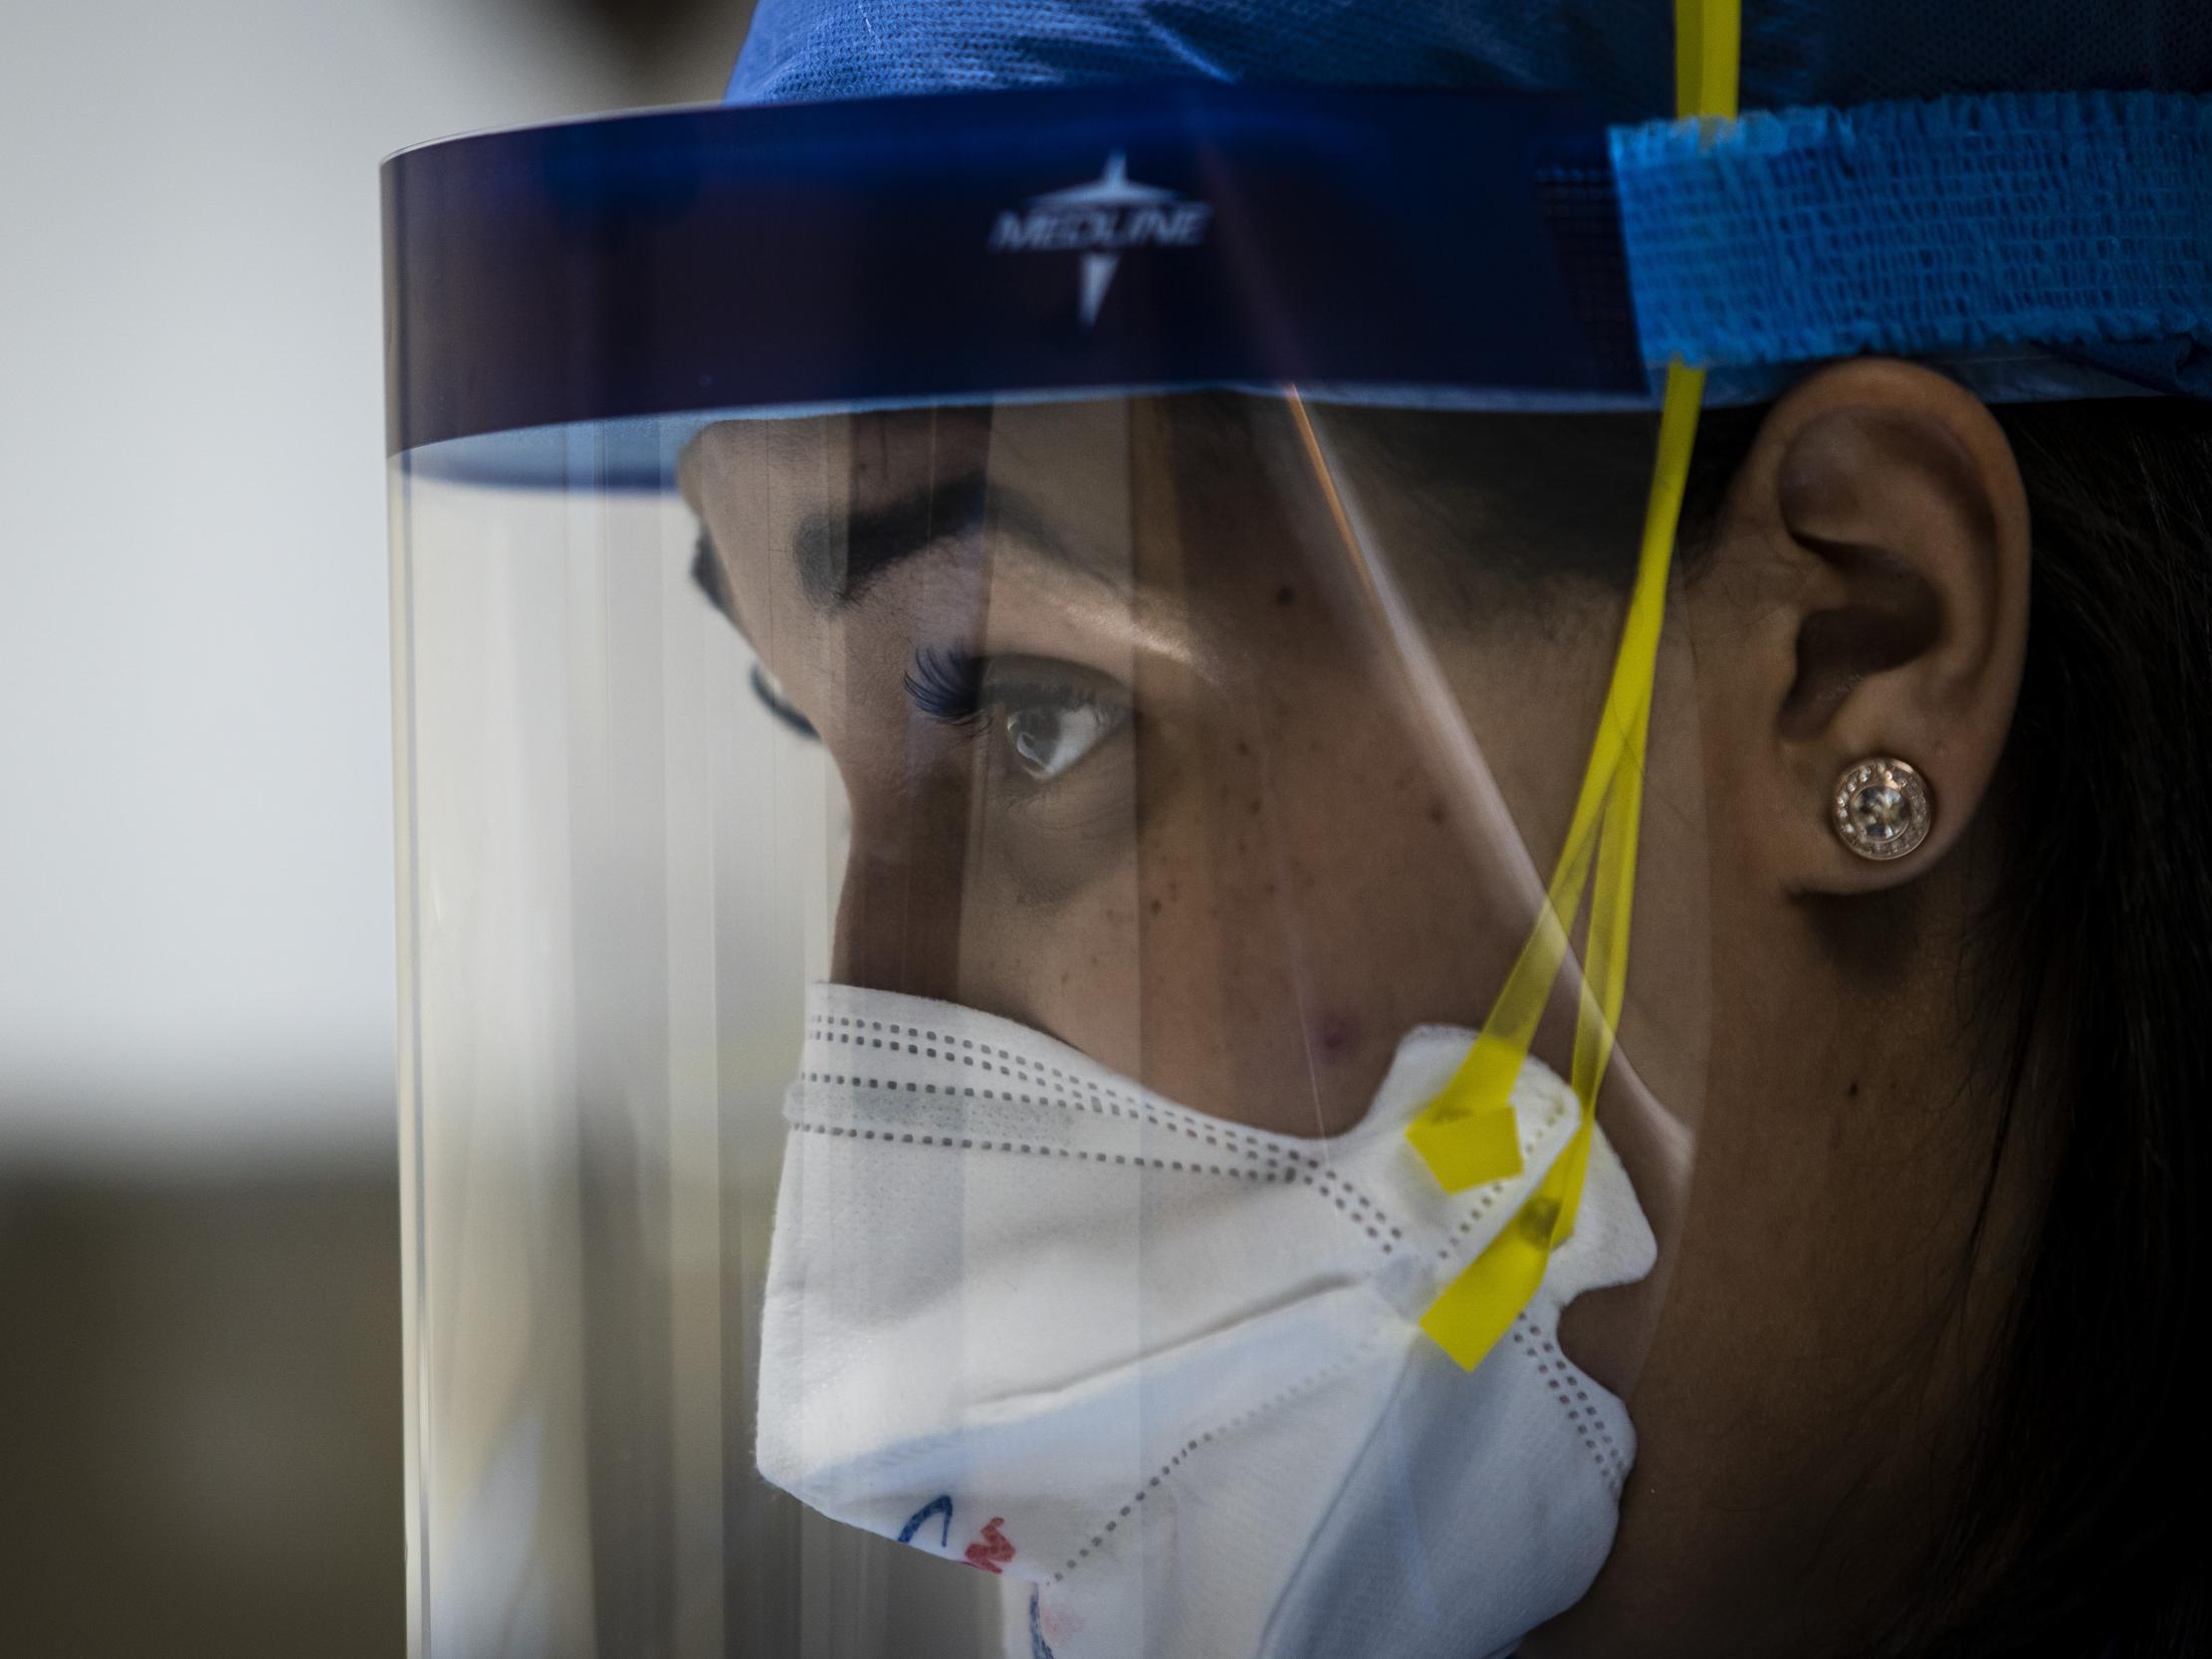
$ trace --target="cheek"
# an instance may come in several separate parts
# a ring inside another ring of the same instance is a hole
[[[1469,852],[1429,757],[1403,728],[1379,718],[1372,698],[1305,696],[1280,700],[1238,730],[1219,726],[1176,757],[1176,788],[1146,819],[1122,866],[1050,926],[1013,974],[1035,987],[1026,1017],[1171,1098],[1218,1116],[1297,1136],[1342,1132],[1363,1117],[1406,1032],[1422,1023],[1475,1024],[1526,931],[1494,869]]]

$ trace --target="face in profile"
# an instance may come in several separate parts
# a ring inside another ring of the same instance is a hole
[[[1288,399],[1214,394],[717,423],[683,456],[682,488],[704,526],[732,615],[779,696],[817,732],[851,807],[832,974],[847,984],[933,997],[1014,1019],[1201,1113],[1296,1137],[1334,1135],[1361,1121],[1405,1034],[1422,1025],[1480,1026],[1530,931],[1576,803],[1619,641],[1650,465],[1649,426],[1304,408]],[[1639,1285],[1583,1295],[1559,1328],[1567,1354],[1628,1402],[1640,1446],[1612,1557],[1587,1599],[1527,1651],[1609,1653],[1661,1616],[1689,1643],[1793,1610],[1758,1587],[1799,1581],[1839,1504],[1858,1515],[1861,1569],[1880,1577],[1915,1550],[1940,1480],[1899,1474],[1886,1448],[1951,1435],[1986,1330],[1953,1329],[1929,1262],[1956,1267],[1977,1244],[1955,1196],[1988,1171],[1981,1108],[1930,1120],[1928,1102],[1980,1100],[1954,992],[1976,866],[1946,854],[1971,835],[2006,733],[2025,641],[2026,518],[2004,438],[1970,396],[1924,372],[1876,363],[1825,372],[1765,416],[1669,588],[1646,763],[1627,999],[1599,1116],[1660,1243],[1659,1267]],[[1861,868],[1828,831],[1825,798],[1842,766],[1870,752],[1926,757],[1943,806],[1939,827],[1909,869]],[[1571,972],[1544,1016],[1534,1052],[1564,1074],[1577,1004]]]
[[[836,927],[836,978],[930,996],[1016,1018],[1201,1111],[1297,1136],[1341,1131],[1362,1116],[1401,1038],[1417,1024],[1478,1024],[1533,916],[1528,879],[1564,831],[1611,653],[1610,625],[1575,612],[1618,613],[1620,596],[1596,590],[1557,599],[1543,618],[1509,613],[1507,582],[1485,574],[1481,526],[1422,521],[1408,504],[1362,504],[1368,547],[1348,547],[1345,492],[1381,495],[1389,462],[1370,435],[1348,436],[1329,476],[1289,407],[1275,399],[1194,396],[716,425],[692,446],[683,476],[726,572],[732,613],[784,697],[821,737],[849,799],[853,835]],[[1397,589],[1438,679],[1416,684],[1374,590]],[[1485,817],[1468,761],[1506,803]]]

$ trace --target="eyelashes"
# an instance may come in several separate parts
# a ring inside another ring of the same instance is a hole
[[[904,688],[914,707],[929,718],[950,726],[965,726],[980,724],[985,713],[986,662],[962,650],[926,647],[918,651],[904,677]],[[750,686],[759,702],[782,724],[803,736],[818,737],[815,728],[782,692],[780,685],[757,661],[750,671]]]
[[[987,664],[983,659],[956,648],[923,647],[917,651],[903,680],[909,699],[920,713],[949,726],[969,726],[980,722],[984,713],[984,692]]]

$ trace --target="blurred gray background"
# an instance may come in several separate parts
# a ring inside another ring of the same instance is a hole
[[[0,0],[0,1651],[8,1655],[397,1655],[403,1648],[388,643],[376,164],[392,148],[468,129],[720,96],[750,0],[122,0],[98,6]]]

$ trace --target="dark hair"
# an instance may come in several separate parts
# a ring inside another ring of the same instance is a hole
[[[1980,1411],[1954,1502],[1937,1524],[1935,1549],[1878,1650],[1934,1659],[2037,1653],[2080,1659],[2173,1659],[2212,1651],[2212,1575],[2204,1558],[2212,1466],[2191,1356],[2199,1352],[2212,1181],[2204,1117],[2212,1100],[2212,404],[2146,397],[1995,408],[2020,465],[2033,520],[2030,638],[2024,680],[1992,803],[1994,898],[1967,939],[1966,982],[1987,992],[1982,1039],[1998,1117],[1973,1236],[1981,1244],[2000,1160],[2017,1153],[2051,1174],[1979,1393]],[[1625,584],[1657,427],[1651,416],[1515,417],[1378,412],[1356,418],[1369,457],[1477,533],[1486,573],[1537,588],[1562,579]],[[1727,492],[1767,413],[1756,408],[1705,412],[1683,507],[1679,562],[1692,580]]]
[[[2000,1114],[1989,1168],[2025,1141],[2050,1178],[2016,1297],[1982,1385],[1981,1410],[1958,1497],[1892,1647],[1932,1659],[2049,1652],[2089,1659],[2173,1659],[2206,1651],[2212,1616],[2205,1554],[2209,1438],[2194,1364],[2207,1264],[2207,1110],[2212,1110],[2212,405],[2144,398],[1996,408],[2023,473],[2033,523],[2030,641],[2023,685],[1995,801],[2000,864],[1994,899],[1969,943],[1994,993]],[[1708,521],[1750,444],[1760,410],[1706,416],[1684,522]]]
[[[2148,397],[1996,407],[2029,494],[2033,527],[2030,640],[2023,685],[1991,806],[1995,893],[1967,939],[1964,980],[1986,993],[1980,1040],[1998,1114],[1972,1241],[1981,1245],[2001,1159],[2017,1154],[2050,1176],[1979,1392],[1979,1416],[1949,1513],[1938,1518],[1933,1551],[1876,1650],[1922,1659],[1984,1659],[2031,1652],[2080,1659],[2173,1659],[2212,1651],[2212,1598],[2204,1553],[2212,1458],[2190,1363],[2207,1268],[2207,1112],[2212,1100],[2212,404]],[[1561,580],[1623,585],[1648,483],[1656,423],[1650,416],[1521,417],[1372,410],[1343,421],[1386,486],[1405,486],[1479,548],[1481,574],[1535,593]],[[1766,409],[1706,411],[1683,508],[1678,563],[1692,581]]]

